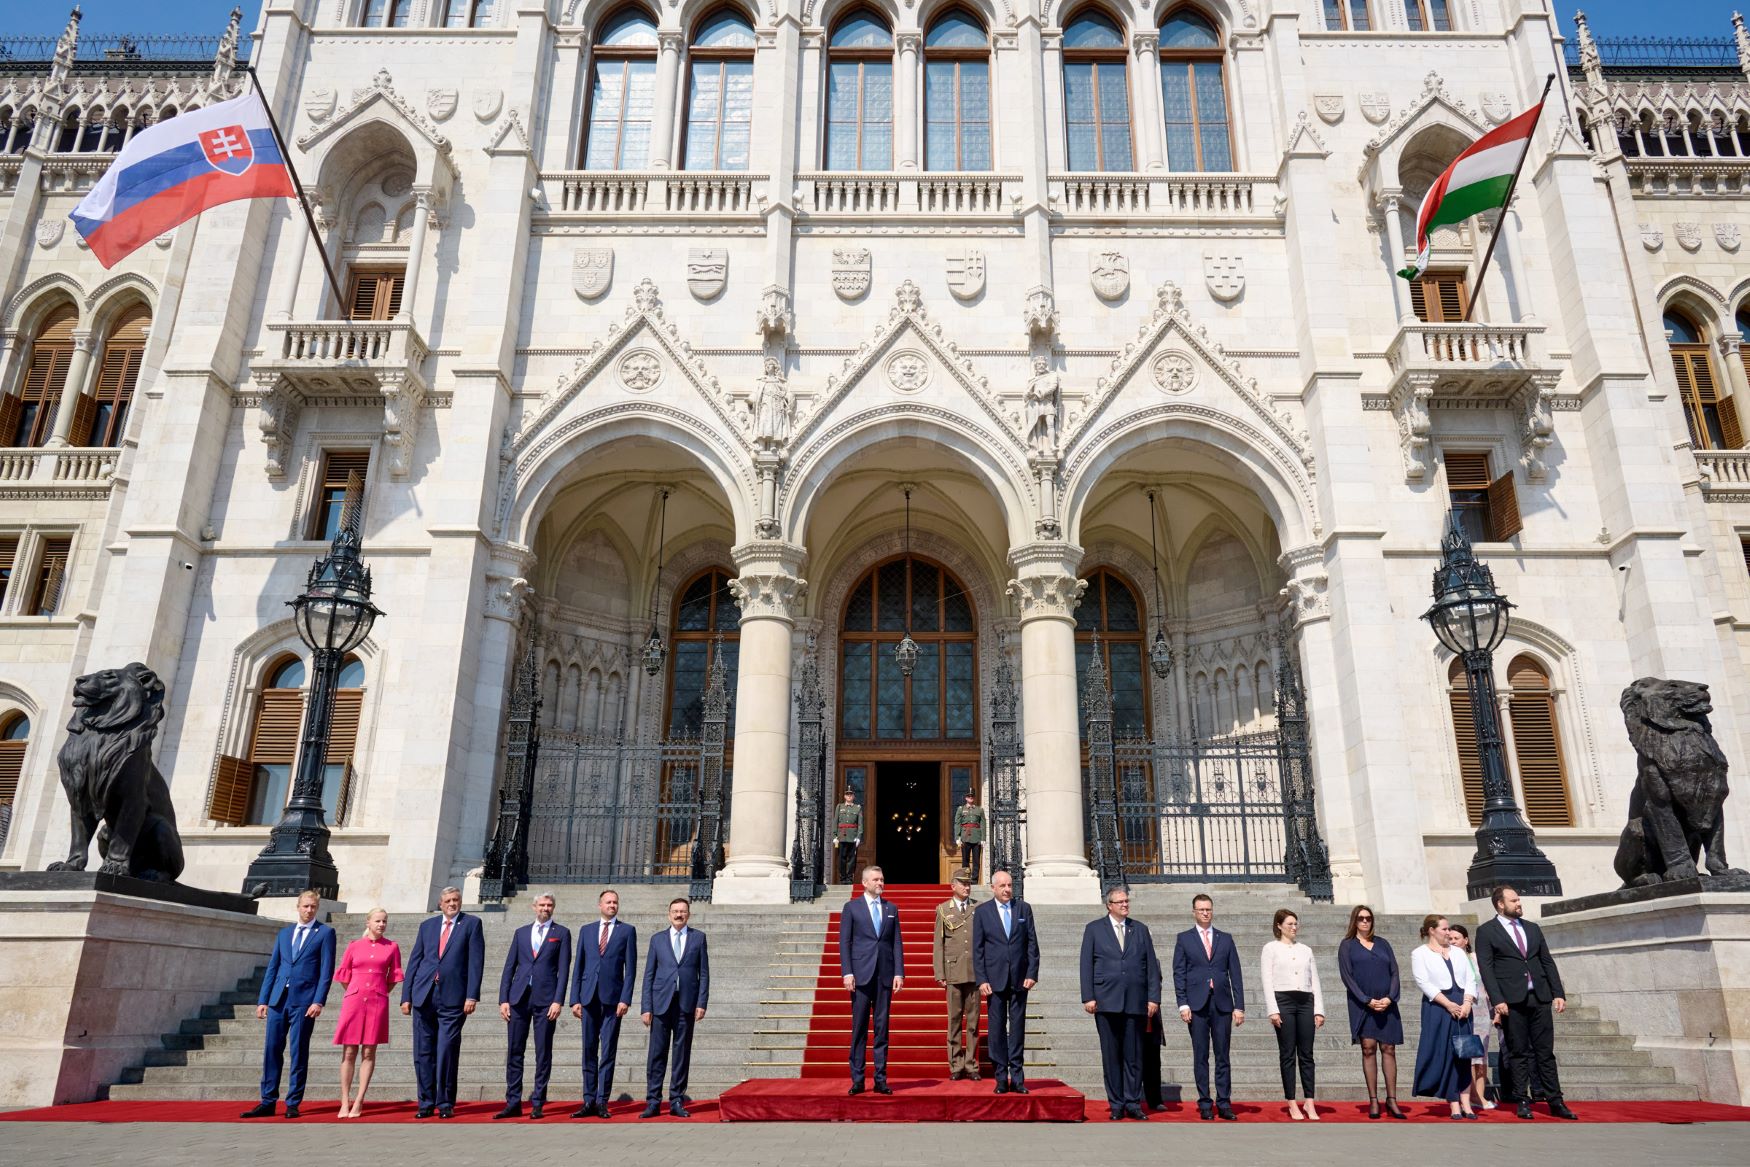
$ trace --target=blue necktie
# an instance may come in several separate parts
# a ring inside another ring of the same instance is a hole
[[[682,945],[683,933],[679,932],[671,932],[671,938],[673,951],[676,963],[680,962],[682,954]]]
[[[1009,904],[999,904],[999,909],[1001,913],[1004,930],[1006,939],[1012,934]]]
[[[871,899],[871,911],[872,923],[877,937],[879,937],[881,932],[881,925],[882,913],[879,899]]]

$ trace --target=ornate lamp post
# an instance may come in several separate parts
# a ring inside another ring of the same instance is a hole
[[[1165,617],[1164,597],[1158,575],[1158,550],[1156,534],[1155,490],[1149,489],[1147,493],[1151,515],[1151,569],[1156,597],[1156,628],[1154,637],[1149,649],[1150,667],[1157,679],[1164,680],[1170,675],[1173,661],[1171,650],[1164,636],[1162,628]]]
[[[310,698],[291,795],[280,821],[272,828],[268,845],[250,865],[243,886],[244,893],[258,898],[295,895],[308,887],[326,898],[338,898],[338,873],[328,849],[329,835],[322,800],[332,717],[339,671],[344,657],[364,641],[382,612],[371,603],[371,575],[360,559],[356,504],[348,503],[349,513],[326,556],[314,562],[304,592],[290,602],[299,636],[312,651],[313,663]]]
[[[1561,884],[1554,866],[1537,846],[1533,832],[1516,803],[1505,765],[1492,668],[1492,655],[1506,635],[1510,602],[1495,589],[1491,570],[1478,561],[1455,513],[1449,513],[1448,530],[1442,541],[1442,560],[1433,577],[1434,604],[1424,615],[1442,644],[1464,662],[1485,798],[1482,820],[1476,833],[1477,849],[1467,875],[1467,898],[1486,898],[1496,886],[1508,884],[1527,896],[1561,895]]]
[[[655,677],[662,671],[667,651],[658,627],[658,599],[664,562],[666,531],[666,505],[670,492],[666,487],[660,491],[660,507],[658,561],[656,582],[652,587],[650,633],[640,652],[644,669],[649,676]]]
[[[913,604],[911,599],[912,567],[910,548],[910,501],[913,488],[907,484],[904,488],[905,504],[905,556],[906,578],[906,625],[904,638],[895,647],[894,653],[898,668],[903,676],[910,678],[913,674],[920,650],[911,633],[911,621]]]

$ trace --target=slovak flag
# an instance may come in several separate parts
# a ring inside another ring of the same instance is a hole
[[[297,197],[296,188],[275,140],[266,107],[258,94],[251,93],[180,115],[137,132],[69,217],[106,270],[142,245],[209,208],[235,200],[269,197]]]

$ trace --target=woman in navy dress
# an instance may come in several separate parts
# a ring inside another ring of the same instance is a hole
[[[1447,919],[1431,914],[1424,919],[1420,934],[1427,942],[1412,953],[1412,973],[1423,997],[1420,1032],[1413,1082],[1414,1096],[1440,1098],[1449,1102],[1451,1120],[1477,1119],[1469,1101],[1470,1058],[1456,1054],[1454,1039],[1472,1037],[1471,1014],[1476,996],[1468,960],[1462,951],[1451,946]]]
[[[1352,1042],[1360,1044],[1369,1097],[1369,1118],[1378,1119],[1381,1113],[1377,1090],[1378,1062],[1383,1059],[1386,1084],[1385,1110],[1393,1119],[1407,1118],[1397,1104],[1395,1093],[1397,1080],[1396,1047],[1403,1042],[1403,1027],[1399,1011],[1400,979],[1398,963],[1389,942],[1375,934],[1375,914],[1369,906],[1359,905],[1352,909],[1345,936],[1339,947],[1337,967],[1346,990]]]

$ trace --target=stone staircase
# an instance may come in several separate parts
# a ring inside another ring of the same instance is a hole
[[[817,903],[771,907],[694,905],[693,924],[710,935],[713,979],[710,1010],[695,1039],[690,1094],[708,1098],[749,1077],[794,1078],[800,1075],[828,917],[848,898],[849,888],[833,887]],[[1257,960],[1276,907],[1292,905],[1300,915],[1302,939],[1316,950],[1329,1018],[1316,1040],[1321,1099],[1365,1099],[1359,1052],[1350,1042],[1334,951],[1347,919],[1346,907],[1307,904],[1295,888],[1214,887],[1217,926],[1236,935],[1253,1005],[1232,1046],[1234,1098],[1265,1101],[1281,1095],[1274,1034],[1257,996]],[[263,1027],[252,1018],[260,971],[203,1008],[109,1091],[112,1098],[180,1100],[255,1098]],[[1034,906],[1043,946],[1041,983],[1029,999],[1027,1064],[1032,1077],[1061,1079],[1094,1098],[1103,1098],[1097,1036],[1079,1001],[1077,962],[1082,930],[1097,906]],[[1695,1099],[1699,1092],[1634,1048],[1634,1040],[1581,1001],[1556,1021],[1557,1053],[1568,1099]],[[503,1094],[503,1027],[496,1015],[496,984],[512,931],[532,918],[527,895],[499,909],[479,910],[486,934],[487,965],[481,1010],[467,1023],[459,1079],[459,1100],[498,1100]],[[1420,1004],[1407,970],[1421,916],[1386,915],[1379,926],[1404,965],[1406,1045],[1399,1050],[1399,1096],[1409,1098]],[[1140,884],[1133,888],[1133,917],[1149,924],[1165,961],[1174,935],[1189,924],[1189,886]],[[370,1091],[375,1101],[412,1100],[411,1021],[395,1012]],[[666,903],[685,886],[621,886],[621,918],[639,927],[641,965],[649,935],[665,925]],[[557,1032],[550,1099],[568,1103],[581,1095],[579,1026],[566,1014]],[[642,1099],[647,1032],[631,1013],[621,1031],[615,1097]],[[337,1095],[338,1055],[330,1044],[341,995],[334,992],[313,1040],[311,1099]],[[1168,1097],[1195,1097],[1188,1038],[1175,1018],[1168,1019],[1162,1073]],[[559,888],[560,921],[573,929],[592,918],[594,889]],[[393,916],[388,933],[408,949],[421,915]],[[363,917],[351,914],[333,920],[343,944],[362,933]]]

